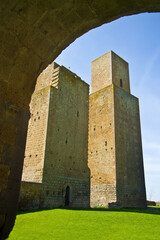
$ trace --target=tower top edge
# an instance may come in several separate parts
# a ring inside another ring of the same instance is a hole
[[[116,55],[117,57],[121,59],[127,64],[129,63],[121,57],[112,50],[111,50],[106,53],[93,60],[91,63],[94,63],[92,62],[96,61],[102,57],[106,56],[104,55],[109,55],[109,53],[112,57],[112,55]]]

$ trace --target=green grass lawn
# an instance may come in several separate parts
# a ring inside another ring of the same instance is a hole
[[[47,210],[32,212],[20,212],[17,216],[15,226],[8,239],[11,240],[52,240],[50,239],[59,240],[127,240],[156,240],[160,239],[160,208],[159,211],[155,209],[149,210],[112,210],[104,209],[82,210],[56,209]]]

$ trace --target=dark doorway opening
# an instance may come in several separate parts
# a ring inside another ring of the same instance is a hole
[[[65,200],[65,206],[69,206],[70,202],[70,187],[68,186],[66,187]]]
[[[121,89],[123,87],[123,83],[121,78],[120,80],[120,85]]]

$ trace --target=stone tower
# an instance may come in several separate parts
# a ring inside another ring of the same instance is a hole
[[[73,207],[89,207],[90,179],[89,169],[87,164],[88,156],[88,108],[89,86],[76,75],[64,67],[53,63],[47,67],[38,78],[35,90],[30,105],[31,117],[29,122],[25,155],[19,207],[22,209],[34,208],[68,206]]]
[[[114,52],[110,51],[92,62],[91,79],[91,91],[89,107],[89,157],[88,161],[91,172],[91,206],[105,206],[113,202],[117,202],[124,207],[146,207],[146,198],[143,163],[142,148],[140,122],[138,99],[130,94],[130,89],[128,63],[118,56]]]

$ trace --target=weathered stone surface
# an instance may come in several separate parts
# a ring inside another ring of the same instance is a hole
[[[116,200],[116,190],[115,186],[116,182],[115,155],[114,122],[114,100],[112,92],[114,92],[113,85],[111,85],[102,89],[90,95],[89,99],[89,136],[88,159],[88,164],[91,171],[91,206],[104,206],[104,203],[106,203],[105,206],[112,198],[112,202]]]
[[[108,204],[110,210],[111,209],[121,209],[122,207],[121,203],[119,202],[112,202]]]
[[[49,103],[50,95],[50,87],[46,87],[36,92],[32,95],[32,98],[30,106],[31,116],[29,121],[27,137],[25,154],[23,172],[22,177],[22,181],[37,182],[42,182],[43,172],[44,160],[45,152],[46,136],[47,132],[48,112]]]
[[[90,173],[87,165],[88,155],[88,108],[89,86],[76,75],[64,67],[60,66],[53,62],[48,68],[44,70],[37,80],[35,91],[30,104],[31,116],[29,123],[26,146],[21,188],[20,201],[19,205],[20,209],[37,208],[65,206],[65,198],[67,185],[69,187],[70,191],[69,207],[89,207],[90,198],[89,200]]]
[[[89,157],[88,161],[91,172],[91,206],[106,206],[112,202],[120,202],[122,207],[146,207],[146,198],[143,163],[142,149],[138,99],[130,94],[128,64],[113,52],[108,52],[108,53],[97,59],[92,62],[92,87],[93,92],[90,96],[89,113]]]
[[[5,215],[3,214],[4,215],[0,214],[0,229],[2,227],[5,221]]]
[[[114,20],[123,16],[144,12],[156,12],[160,11],[160,4],[159,0],[145,0],[141,1],[137,0],[132,1],[130,0],[109,0],[77,1],[51,0],[41,1],[43,0],[33,1],[29,0],[27,1],[8,0],[0,2],[0,47],[1,58],[0,61],[0,110],[1,114],[0,121],[0,129],[8,121],[5,114],[5,107],[7,103],[12,103],[18,107],[23,111],[29,110],[29,102],[35,86],[36,80],[40,72],[60,54],[60,52],[78,37],[93,28]],[[12,196],[10,189],[11,186],[6,189],[5,200],[15,210],[13,214],[6,209],[5,212],[10,220],[10,225],[14,224],[16,208],[15,202],[17,202],[21,176],[21,172],[25,145],[24,145],[27,129],[27,122],[22,116],[22,121],[15,124],[17,130],[15,134],[22,134],[23,138],[19,142],[21,149],[18,144],[14,148],[19,149],[20,155],[17,151],[17,156],[10,157],[8,162],[6,153],[5,163],[11,166],[11,162],[16,162],[16,169],[12,165],[11,169],[13,180],[11,185],[14,185],[16,178],[17,189],[13,186],[15,194]],[[6,220],[6,226],[0,233],[2,239],[6,238],[11,228],[7,226],[7,217]],[[7,147],[9,153],[14,150],[8,143]],[[0,205],[0,212],[4,211],[4,206]],[[15,201],[10,202],[11,196]],[[5,143],[0,139],[1,145]],[[5,197],[0,195],[0,200]]]
[[[8,177],[10,174],[10,166],[2,164],[0,164],[0,191],[1,193],[2,189],[6,189],[7,187],[8,181]]]
[[[0,136],[2,140],[4,143],[8,143],[12,145],[14,145],[16,136],[16,126],[12,124],[9,122],[7,123],[5,122],[2,127],[1,130],[1,136]]]
[[[137,98],[119,88],[115,88],[114,94],[115,110],[115,133],[116,155],[116,168],[117,190],[117,197],[119,202],[122,202],[122,206],[141,207],[146,207],[146,195],[144,177],[143,156],[142,152],[141,133],[139,111],[139,103]]]
[[[91,85],[91,93],[97,92],[99,90],[112,84],[116,86],[120,87],[120,79],[122,80],[123,90],[124,90],[130,93],[129,71],[128,67],[128,63],[112,51],[111,51],[107,53],[98,58],[93,61],[92,60],[91,71],[91,80],[92,78]]]
[[[32,182],[26,182],[22,181],[21,184],[21,189],[19,201],[19,209],[36,209],[40,208],[40,200],[41,194],[40,196],[41,190],[41,185],[40,183]]]

